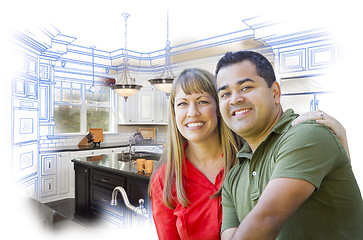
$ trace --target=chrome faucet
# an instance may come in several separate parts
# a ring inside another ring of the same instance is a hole
[[[131,153],[132,149],[132,139],[130,136],[129,141],[129,153]]]
[[[132,159],[132,153],[133,155],[132,148],[132,139],[130,136],[129,141],[129,160],[131,163]]]
[[[144,199],[139,199],[139,206],[137,207],[131,205],[128,199],[126,192],[123,187],[120,186],[116,186],[118,187],[115,187],[112,193],[111,205],[114,206],[118,205],[117,200],[117,192],[119,191],[122,197],[127,208],[136,214],[139,218],[139,219],[144,220],[149,218],[149,215],[147,210],[144,206]]]

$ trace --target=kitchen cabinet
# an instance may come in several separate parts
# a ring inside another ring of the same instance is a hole
[[[90,202],[91,202],[90,206],[92,206],[92,214],[93,218],[97,218],[99,219],[101,218],[105,221],[98,221],[98,225],[104,225],[113,227],[124,228],[128,227],[128,223],[129,213],[123,204],[122,196],[118,195],[117,200],[119,204],[116,206],[112,206],[110,205],[112,194],[113,189],[102,187],[92,183],[91,188],[91,198]]]
[[[329,73],[328,71],[335,67],[338,62],[339,51],[337,43],[333,41],[325,39],[321,39],[311,42],[307,42],[302,39],[296,38],[296,44],[293,45],[288,42],[282,42],[272,47],[276,58],[275,61],[275,69],[278,73],[279,77],[284,79],[288,78],[292,79],[292,78],[316,75],[323,75]]]
[[[338,63],[339,53],[339,48],[337,42],[324,36],[316,31],[315,35],[303,36],[298,35],[284,36],[285,41],[277,41],[273,38],[266,40],[267,44],[271,45],[275,56],[274,63],[275,70],[280,81],[282,95],[281,102],[284,110],[291,108],[296,112],[300,114],[306,112],[321,109],[328,111],[329,100],[333,94],[332,86],[334,85],[332,77],[334,70]]]
[[[124,201],[118,192],[118,206],[110,206],[113,189],[117,186],[123,187],[127,194],[129,202],[136,207],[139,206],[139,199],[142,198],[145,202],[144,206],[151,215],[151,203],[147,196],[147,192],[149,180],[149,176],[139,175],[129,162],[117,161],[117,154],[109,154],[102,160],[93,160],[92,157],[71,160],[74,162],[75,177],[76,217],[84,221],[86,220],[91,221],[95,219],[100,220],[101,224],[112,225],[120,228],[127,227],[131,227],[133,221],[137,221],[133,213],[126,208]],[[153,222],[149,219],[150,223]]]
[[[325,76],[307,76],[305,77],[289,78],[285,79],[281,79],[281,92],[282,90],[281,103],[284,110],[291,108],[297,113],[301,114],[310,111],[315,111],[319,109],[322,109],[326,111],[330,108],[329,105],[331,103],[330,98],[334,95],[329,89],[329,83],[331,82],[329,78]]]
[[[139,199],[143,199],[148,201],[145,201],[145,207],[150,210],[151,208],[151,202],[146,199],[148,199],[147,192],[149,181],[150,180],[141,179],[137,179],[129,178],[127,182],[127,187],[129,195],[129,200],[131,204],[135,206],[139,206]]]
[[[38,177],[37,175],[33,175],[32,177],[27,178],[23,181],[18,182],[17,187],[18,191],[20,191],[24,197],[35,199],[38,199]]]
[[[168,104],[169,100],[165,93],[161,92],[153,87],[144,87],[134,95],[128,98],[127,102],[125,102],[124,98],[118,95],[118,104],[119,118],[118,122],[125,125],[130,124],[159,124],[166,125],[168,121]],[[151,83],[144,83],[149,85]]]
[[[40,154],[40,201],[43,202],[54,201],[63,198],[69,197],[72,195],[71,188],[72,183],[71,179],[72,175],[71,173],[72,169],[71,163],[69,159],[69,152],[63,152],[61,153],[44,153]]]
[[[13,146],[13,159],[14,159],[12,167],[13,167],[13,177],[18,181],[23,181],[27,179],[25,178],[31,177],[35,175],[37,175],[38,169],[38,142],[36,141],[31,141],[29,142],[19,143]]]
[[[118,206],[110,206],[113,189],[117,186],[122,186],[126,191],[126,177],[110,173],[106,171],[102,171],[94,169],[91,169],[90,199],[90,209],[92,216],[106,217],[106,223],[112,224],[118,227],[126,227],[128,215],[128,211],[126,209],[120,196],[118,196]]]
[[[90,174],[89,172],[89,168],[86,167],[81,165],[76,164],[74,165],[75,177],[75,216],[82,219],[83,218],[89,218],[90,216],[90,197],[89,188],[90,182],[89,178]]]
[[[57,172],[57,155],[55,154],[46,154],[40,156],[41,160],[41,171],[40,169],[41,175],[41,198],[44,198],[58,194],[57,193],[57,188],[56,184],[57,178],[56,174]]]
[[[19,189],[28,197],[38,199],[39,180],[38,175],[38,151],[39,145],[38,138],[39,134],[38,123],[39,118],[38,113],[39,106],[38,93],[39,82],[37,78],[38,70],[38,58],[35,52],[24,48],[21,52],[14,51],[14,59],[18,60],[14,63],[17,68],[12,77],[11,86],[11,115],[12,119],[11,128],[11,133],[12,177]]]
[[[120,153],[127,148],[125,147],[119,147],[115,148],[108,148],[87,150],[64,152],[41,152],[39,155],[39,189],[38,186],[38,181],[30,179],[26,185],[26,189],[27,195],[32,196],[37,199],[42,203],[51,201],[55,201],[66,198],[73,198],[75,193],[75,173],[73,163],[71,159],[84,157],[97,156],[103,154],[115,154]],[[15,153],[20,152],[16,155],[23,155],[19,159],[24,159],[20,163],[19,169],[25,168],[21,174],[25,176],[34,174],[36,175],[38,166],[37,163],[38,153],[37,144],[25,144],[20,147],[15,149]],[[31,183],[35,185],[28,185]]]
[[[69,153],[67,152],[65,153],[61,153],[57,154],[58,160],[58,169],[57,173],[58,179],[58,186],[57,184],[58,190],[58,194],[61,195],[70,193],[71,179],[72,168],[71,163],[69,157]]]

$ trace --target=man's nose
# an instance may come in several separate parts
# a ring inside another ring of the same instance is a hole
[[[244,97],[239,93],[235,92],[232,92],[230,103],[230,105],[237,105],[242,102],[244,101]]]

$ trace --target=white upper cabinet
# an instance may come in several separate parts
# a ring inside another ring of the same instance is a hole
[[[317,44],[308,44],[291,47],[283,48],[279,49],[279,73],[281,78],[288,78],[297,77],[315,74],[324,74],[337,64],[338,53],[338,49],[337,44],[326,42],[320,42]]]
[[[166,95],[166,94],[158,90],[150,84],[147,80],[153,77],[146,77],[140,81],[143,87],[135,94],[129,97],[126,102],[124,98],[118,95],[117,97],[118,101],[118,123],[126,125],[129,124],[167,124],[168,118],[168,104],[169,100]]]

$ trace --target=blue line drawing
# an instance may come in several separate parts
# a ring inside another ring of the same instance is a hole
[[[94,66],[95,84],[103,84],[102,79],[106,78],[115,79],[124,67],[122,62],[125,52],[122,48],[111,51],[105,51],[101,49],[94,49],[94,65],[91,60],[92,53],[89,46],[81,46],[77,44],[77,36],[70,36],[65,32],[60,32],[57,28],[49,29],[40,28],[36,36],[29,32],[17,31],[14,36],[20,61],[19,70],[13,77],[11,102],[12,114],[12,126],[13,178],[20,188],[31,188],[33,192],[29,195],[42,202],[51,199],[57,199],[58,186],[62,180],[60,163],[62,159],[51,150],[59,145],[62,140],[65,145],[70,137],[55,132],[56,122],[54,114],[57,105],[83,105],[79,103],[74,104],[74,95],[79,94],[83,100],[86,94],[83,90],[88,89],[92,82],[92,66]],[[185,56],[193,52],[200,53],[210,49],[229,48],[237,49],[235,44],[244,43],[251,50],[257,51],[265,55],[274,65],[283,86],[291,79],[305,81],[301,78],[318,78],[326,72],[328,68],[334,66],[339,60],[339,47],[335,40],[323,29],[313,29],[281,35],[268,33],[264,34],[265,29],[279,25],[281,21],[266,21],[261,17],[242,19],[243,29],[215,36],[177,45],[172,47],[171,57],[177,58]],[[130,61],[129,71],[152,78],[161,73],[164,67],[161,63],[164,58],[164,49],[160,49],[149,52],[139,52],[135,50],[128,50]],[[305,111],[314,111],[324,102],[320,98],[321,94],[330,93],[327,89],[311,89],[306,91],[285,92],[282,96],[290,99],[295,96],[306,97],[303,101],[308,107]],[[215,68],[215,63],[223,52],[219,52],[214,55],[206,55],[197,63],[211,71]],[[173,69],[177,72],[189,64],[194,64],[193,59],[172,63]],[[108,101],[111,107],[116,107],[115,97],[111,91]],[[118,215],[121,225],[128,221],[128,216]],[[115,213],[107,208],[99,211],[106,215]],[[63,96],[69,96],[69,103],[62,102]],[[91,95],[92,103],[100,107],[94,102],[95,96]],[[103,89],[96,93],[103,94]],[[155,91],[146,93],[154,95]],[[85,133],[79,131],[78,136]],[[69,87],[62,86],[69,83]],[[66,95],[61,91],[68,91]],[[153,86],[147,86],[149,90]]]

